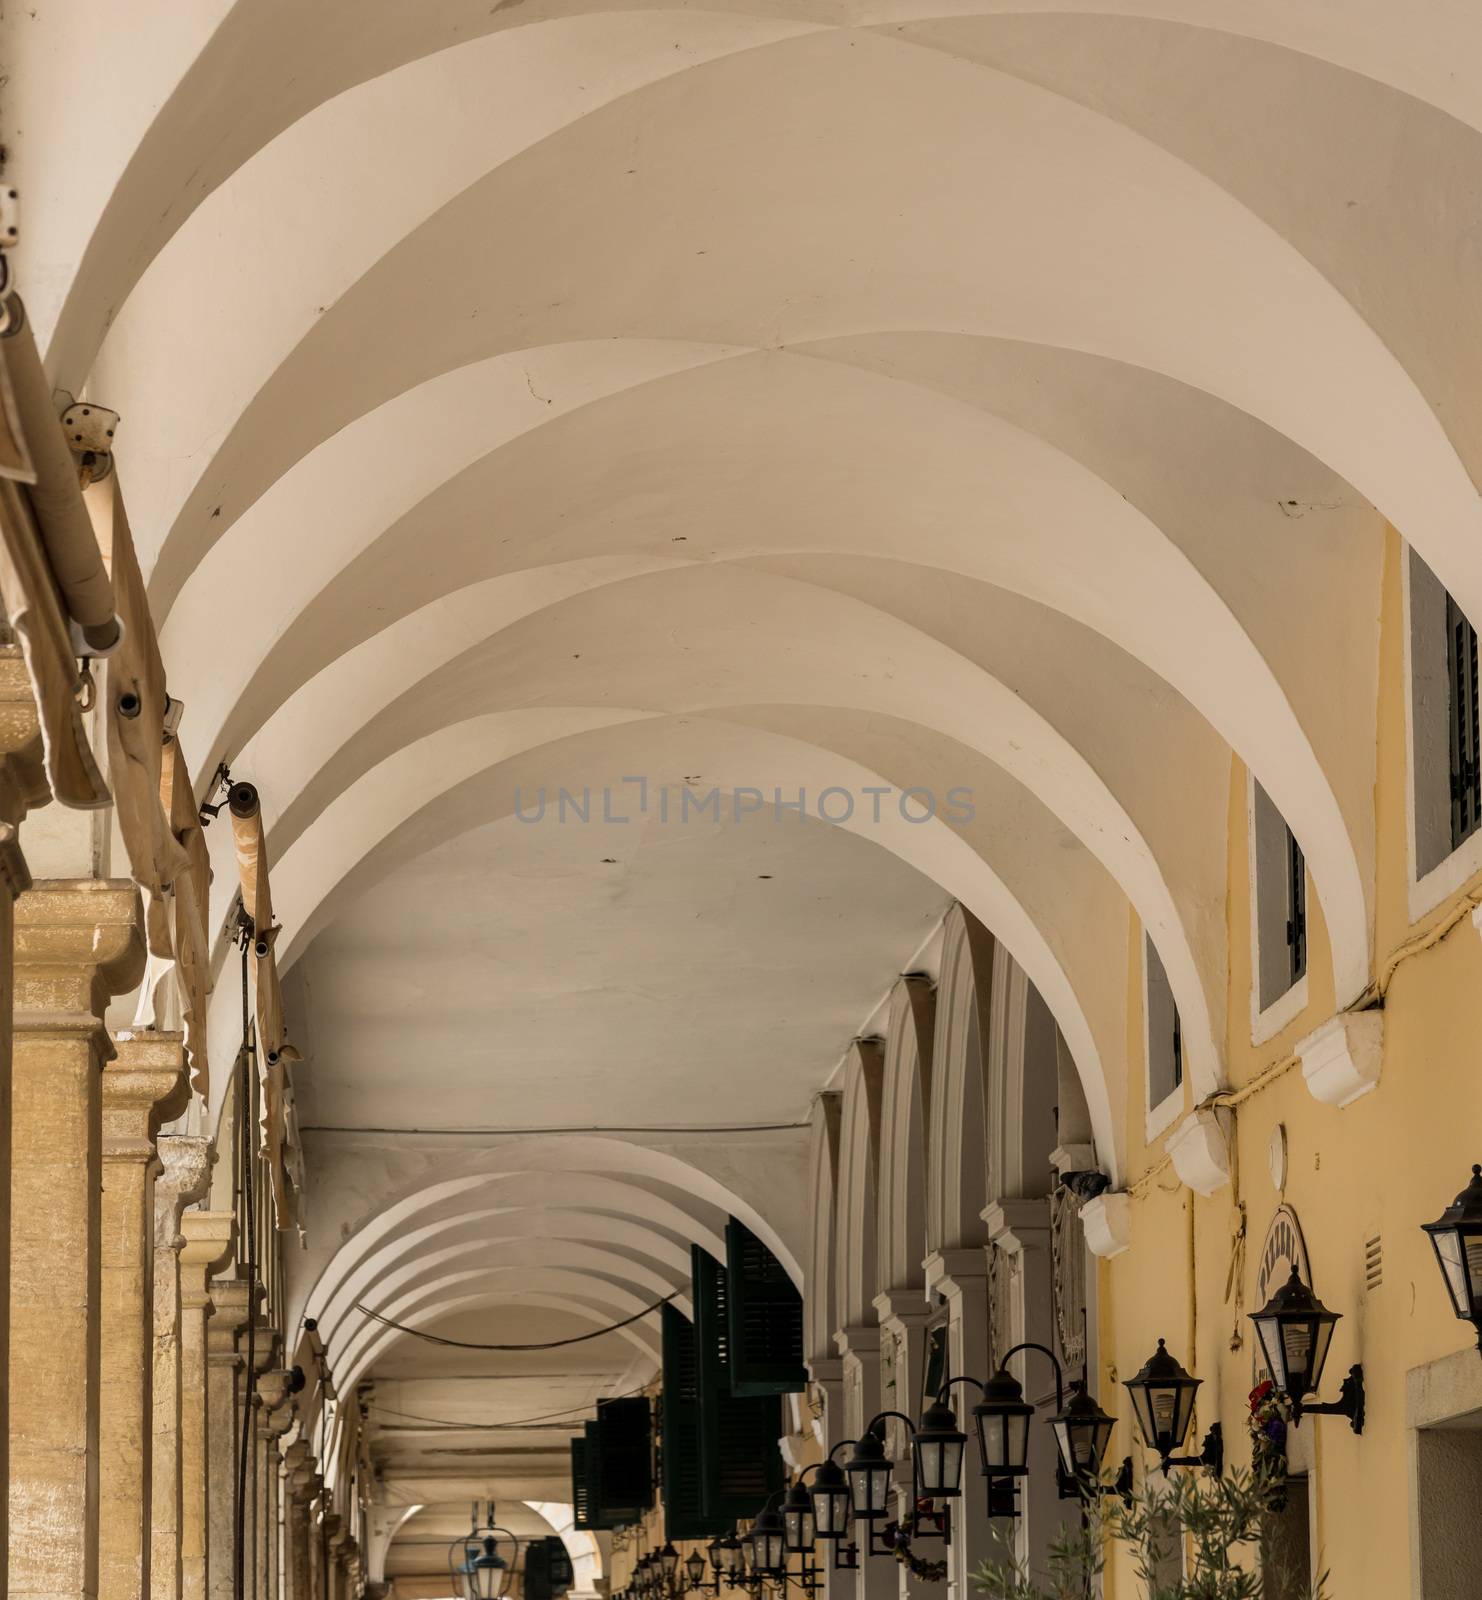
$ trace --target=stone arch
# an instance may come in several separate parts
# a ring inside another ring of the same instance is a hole
[[[811,1116],[809,1171],[809,1214],[811,1229],[805,1286],[805,1356],[814,1364],[833,1359],[833,1335],[838,1326],[836,1264],[837,1189],[840,1156],[841,1094],[828,1090],[816,1098]]]
[[[1055,1119],[1059,1088],[1055,1022],[1023,969],[1001,946],[994,954],[987,1040],[989,1169],[992,1176],[989,1201],[1005,1197],[1043,1196],[1048,1192],[1051,1154],[1056,1144]]]
[[[878,1206],[880,1159],[880,1136],[884,1063],[880,1039],[856,1039],[847,1065],[842,1104],[836,1245],[836,1309],[841,1327],[870,1326],[876,1321],[874,1301],[879,1289]]]
[[[930,979],[920,974],[907,974],[898,981],[892,995],[883,1067],[878,1233],[881,1287],[885,1291],[920,1288],[923,1282],[923,1262],[927,1253],[928,1131],[932,1090],[935,991]]]
[[[989,1195],[985,1021],[988,1015],[995,943],[993,935],[960,904],[949,912],[944,928],[941,973],[937,991],[928,1149],[927,1244],[932,1251],[987,1244],[983,1214]]]

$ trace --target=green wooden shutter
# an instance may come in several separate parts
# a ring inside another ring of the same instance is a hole
[[[526,1546],[524,1556],[523,1589],[524,1600],[553,1600],[550,1578],[548,1541],[543,1538],[531,1542]]]
[[[758,1515],[769,1496],[783,1487],[784,1473],[778,1445],[782,1423],[780,1400],[776,1394],[752,1397],[732,1393],[727,1270],[707,1252],[695,1245],[692,1249],[693,1294],[696,1313],[702,1477],[702,1508],[707,1516],[730,1522]]]
[[[593,1520],[587,1460],[587,1442],[584,1434],[571,1440],[571,1480],[575,1527],[582,1530],[593,1530],[599,1525]]]
[[[661,1310],[663,1381],[660,1458],[666,1535],[669,1539],[706,1539],[727,1531],[730,1524],[705,1516],[702,1503],[702,1473],[696,1329],[691,1321],[668,1303]]]
[[[548,1536],[531,1542],[525,1547],[523,1600],[554,1600],[572,1586],[573,1574],[570,1559],[560,1538]]]
[[[641,1395],[597,1402],[597,1427],[600,1439],[598,1474],[601,1515],[605,1526],[613,1526],[639,1521],[653,1503],[652,1440],[649,1398]]]
[[[733,1217],[726,1229],[730,1384],[733,1395],[745,1397],[801,1392],[806,1388],[807,1373],[803,1363],[803,1302],[787,1271],[763,1241]]]

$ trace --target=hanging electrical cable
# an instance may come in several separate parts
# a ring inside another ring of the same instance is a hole
[[[675,1290],[625,1319],[586,1333],[552,1341],[521,1343],[481,1343],[455,1340],[413,1329],[377,1312],[359,1301],[354,1308],[381,1325],[431,1344],[450,1348],[496,1352],[529,1352],[560,1348],[589,1341],[631,1325],[676,1299],[682,1291]]]
[[[485,1422],[477,1423],[459,1422],[453,1419],[438,1419],[402,1412],[373,1403],[368,1407],[371,1414],[452,1431],[492,1431],[534,1426],[543,1423],[583,1417],[593,1410],[593,1403],[582,1406],[573,1407],[562,1411],[504,1422]],[[619,1396],[602,1398],[635,1398],[647,1392],[642,1386]]]

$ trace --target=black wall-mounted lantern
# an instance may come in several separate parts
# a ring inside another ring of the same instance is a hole
[[[1456,1318],[1472,1323],[1477,1335],[1478,1349],[1482,1352],[1482,1165],[1473,1165],[1471,1180],[1437,1221],[1422,1226],[1432,1242]]]
[[[1036,1408],[1025,1400],[1021,1384],[1008,1370],[1007,1363],[1014,1355],[1032,1350],[1047,1356],[1055,1373],[1056,1412],[1049,1420],[1057,1448],[1057,1485],[1061,1498],[1093,1498],[1103,1492],[1100,1476],[1115,1421],[1088,1395],[1084,1382],[1073,1382],[1067,1403],[1062,1368],[1052,1349],[1028,1340],[1008,1350],[997,1372],[985,1383],[969,1376],[950,1380],[938,1397],[940,1401],[956,1384],[970,1384],[981,1392],[973,1413],[982,1470],[988,1486],[988,1509],[990,1517],[1012,1517],[1018,1513],[1018,1482],[1027,1475],[1031,1419]],[[1130,1458],[1119,1475],[1113,1492],[1124,1494],[1131,1488]]]
[[[893,1467],[884,1450],[883,1429],[886,1413],[875,1417],[855,1444],[854,1453],[846,1463],[844,1468],[850,1487],[850,1510],[855,1519],[869,1522],[880,1521],[888,1518],[893,1477]]]
[[[711,1539],[703,1555],[696,1549],[685,1560],[686,1583],[684,1593],[718,1594],[722,1588],[731,1586],[738,1581],[744,1565],[744,1557],[741,1543],[733,1533]],[[707,1567],[712,1577],[707,1581]]]
[[[811,1494],[800,1476],[788,1489],[783,1498],[781,1512],[784,1529],[784,1547],[789,1555],[811,1555],[816,1541],[816,1518]]]
[[[1223,1471],[1222,1426],[1216,1421],[1206,1435],[1199,1456],[1175,1456],[1186,1440],[1192,1420],[1196,1395],[1202,1381],[1188,1373],[1176,1359],[1167,1352],[1165,1341],[1159,1338],[1157,1349],[1135,1376],[1124,1383],[1131,1398],[1134,1415],[1146,1446],[1159,1454],[1161,1468],[1165,1473],[1172,1467],[1203,1467],[1217,1476]]]
[[[1328,1310],[1303,1282],[1294,1264],[1289,1277],[1261,1310],[1251,1314],[1272,1379],[1291,1405],[1294,1426],[1305,1413],[1347,1416],[1354,1433],[1361,1434],[1364,1422],[1365,1401],[1362,1365],[1355,1364],[1341,1385],[1339,1401],[1329,1403],[1307,1402],[1306,1395],[1317,1392],[1339,1314]]]
[[[814,1511],[815,1539],[829,1542],[833,1547],[832,1568],[837,1571],[854,1570],[858,1565],[858,1550],[849,1537],[851,1489],[845,1473],[836,1460],[837,1453],[858,1443],[856,1439],[846,1439],[835,1445],[824,1460],[805,1470],[803,1477],[814,1473],[811,1489]]]
[[[939,1509],[933,1503],[944,1491],[927,1489],[923,1472],[922,1434],[906,1415],[898,1411],[883,1411],[871,1420],[844,1469],[850,1481],[852,1514],[869,1526],[868,1554],[893,1556],[895,1548],[888,1538],[894,1468],[883,1447],[886,1422],[893,1418],[904,1423],[911,1440],[912,1485],[909,1502],[915,1518],[915,1538],[940,1538],[949,1546],[951,1541],[950,1501],[961,1472],[961,1445],[966,1437],[957,1431],[950,1411],[935,1416],[925,1438],[925,1464],[934,1482],[941,1486],[944,1467],[955,1467],[954,1482]],[[877,1527],[883,1529],[887,1537],[877,1536]]]
[[[773,1494],[741,1543],[749,1558],[745,1572],[732,1578],[759,1597],[769,1582],[779,1594],[785,1594],[789,1582],[797,1585],[808,1596],[815,1595],[819,1587],[819,1569],[813,1564],[814,1514],[810,1494],[800,1479],[786,1491]],[[795,1571],[790,1568],[790,1557],[802,1557]]]

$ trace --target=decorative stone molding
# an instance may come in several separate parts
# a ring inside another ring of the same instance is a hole
[[[173,1121],[190,1101],[182,1034],[114,1034],[114,1059],[105,1066],[102,1088],[102,1150],[104,1161],[152,1160],[156,1154],[154,1131],[164,1122]]]
[[[1050,1197],[1052,1276],[1052,1304],[1058,1352],[1067,1368],[1077,1369],[1085,1365],[1087,1312],[1086,1251],[1084,1233],[1077,1202],[1069,1189],[1059,1184]]]
[[[1094,1144],[1075,1144],[1058,1145],[1051,1151],[1050,1160],[1057,1174],[1063,1177],[1066,1173],[1092,1171],[1100,1165]]]
[[[109,998],[132,988],[142,976],[145,959],[141,903],[137,887],[129,881],[42,879],[16,902],[15,945],[17,1023],[29,1012],[25,1025],[35,1032],[69,1035],[78,1031],[102,1033],[102,1020]]]
[[[210,1139],[202,1135],[163,1135],[156,1142],[162,1168],[155,1187],[156,1248],[181,1250],[186,1242],[181,1227],[184,1209],[205,1197],[217,1155]]]
[[[1342,1109],[1378,1085],[1382,1062],[1383,1010],[1376,1008],[1367,1011],[1338,1013],[1301,1041],[1297,1048],[1306,1085],[1316,1100]]]
[[[965,1285],[974,1282],[980,1283],[988,1277],[988,1254],[986,1248],[967,1246],[934,1251],[923,1263],[926,1284],[929,1289],[949,1298],[954,1294],[963,1292]]]
[[[1104,1193],[1085,1203],[1080,1210],[1080,1219],[1087,1247],[1093,1254],[1103,1259],[1112,1259],[1126,1251],[1130,1246],[1131,1222],[1131,1196],[1123,1190]]]
[[[1226,1113],[1202,1107],[1188,1115],[1167,1138],[1166,1147],[1180,1180],[1198,1194],[1209,1196],[1220,1188],[1230,1179],[1230,1153],[1225,1129]]]

